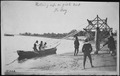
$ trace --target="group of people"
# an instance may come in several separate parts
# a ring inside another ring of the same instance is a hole
[[[33,50],[36,52],[41,51],[47,47],[46,45],[48,44],[45,42],[44,45],[42,40],[39,45],[38,40],[36,40],[35,44],[34,42]]]
[[[88,40],[89,39],[85,39],[85,42],[82,48],[82,52],[84,53],[84,57],[83,64],[84,70],[85,68],[85,64],[87,56],[88,57],[90,61],[91,65],[91,67],[95,67],[92,65],[92,60],[90,52],[91,54],[92,50],[92,47]],[[116,48],[115,41],[113,37],[113,35],[111,35],[108,39],[108,41],[104,42],[106,43],[102,45],[104,46],[108,44],[108,47],[111,52],[112,52],[111,55],[116,55],[116,51],[115,53]],[[79,41],[77,36],[73,36],[75,37],[74,45],[75,51],[74,50],[74,55],[75,57],[78,53],[79,49],[79,44],[80,46]]]
[[[90,43],[88,42],[88,38],[87,40],[86,38],[85,43],[82,48],[82,52],[84,53],[84,57],[83,66],[85,70],[85,65],[87,55],[89,59],[91,64],[91,67],[95,67],[92,65],[92,60],[90,52],[91,54],[92,50],[92,47]],[[75,57],[78,53],[79,49],[79,44],[80,46],[79,41],[77,36],[75,36],[74,46],[75,48],[74,55]]]
[[[95,67],[92,65],[92,60],[91,55],[92,49],[93,51],[91,44],[88,40],[89,39],[85,39],[85,42],[82,48],[82,52],[84,53],[84,57],[83,66],[85,70],[85,64],[87,56],[88,57],[90,61],[91,65],[91,67]],[[104,46],[108,44],[108,47],[111,52],[112,52],[111,55],[116,55],[116,51],[115,53],[116,48],[115,41],[113,37],[113,35],[111,35],[108,39],[108,41],[104,44],[102,45]],[[45,41],[44,45],[42,40],[39,45],[38,43],[38,39],[34,44],[34,48],[33,46],[34,51],[38,53],[38,51],[40,51],[47,47],[46,44],[47,44]],[[73,36],[75,37],[74,45],[75,51],[74,52],[74,56],[76,56],[78,54],[79,50],[79,44],[80,46],[79,41],[77,36]]]

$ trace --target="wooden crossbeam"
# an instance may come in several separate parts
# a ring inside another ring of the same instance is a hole
[[[110,29],[110,28],[107,24],[107,18],[105,19],[101,19],[97,14],[97,17],[92,20],[88,20],[87,18],[87,20],[89,24],[86,28],[88,30],[93,30],[97,27],[101,28],[99,29],[104,29],[105,28]],[[98,21],[96,22],[95,23],[94,25],[93,22],[95,21]],[[102,21],[102,23],[99,22]]]

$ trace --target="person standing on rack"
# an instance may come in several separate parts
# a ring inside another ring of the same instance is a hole
[[[79,49],[79,41],[77,35],[73,36],[75,37],[74,45],[75,51],[74,50],[74,55],[75,57],[78,53]]]
[[[82,48],[82,52],[84,53],[84,57],[83,66],[85,70],[85,65],[87,55],[89,59],[91,64],[91,67],[95,67],[92,65],[92,60],[90,52],[91,54],[92,50],[92,47],[90,43],[89,43],[87,39],[86,39],[84,44]]]

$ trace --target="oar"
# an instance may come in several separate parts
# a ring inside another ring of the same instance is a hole
[[[5,65],[9,65],[16,61],[18,59],[16,59],[11,62],[11,63]]]
[[[60,46],[60,43],[55,46],[56,48],[59,44]]]

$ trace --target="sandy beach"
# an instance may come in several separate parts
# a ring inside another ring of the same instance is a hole
[[[80,42],[80,46],[78,55],[76,56],[74,56],[74,49],[73,40],[62,40],[61,43],[62,44],[57,47],[57,54],[50,55],[43,57],[34,58],[30,59],[26,59],[24,62],[20,62],[16,61],[9,65],[4,67],[5,71],[5,75],[116,75],[118,74],[117,67],[118,67],[117,62],[117,57],[119,56],[112,56],[109,54],[107,46],[104,46],[100,52],[99,50],[99,54],[94,54],[95,50],[95,42],[89,42],[92,44],[93,50],[91,54],[92,56],[93,66],[95,67],[91,68],[91,67],[89,59],[87,57],[86,64],[86,69],[83,69],[83,54],[81,50],[84,42]],[[20,48],[22,48],[26,50],[30,50],[28,48],[30,48],[32,43],[33,43],[35,39],[33,38],[31,38],[31,40],[29,37],[27,38],[22,37],[23,40],[19,45],[21,45],[23,46],[19,46],[13,49],[11,47],[12,47],[16,46],[11,44],[6,45],[10,47],[10,48],[7,51],[9,55],[7,56],[6,60],[7,62],[7,58],[9,62],[7,64],[11,62],[18,57],[17,53],[12,50],[22,49]],[[21,40],[21,37],[17,37],[16,40]],[[24,40],[25,41],[27,42],[26,43],[25,45],[22,45],[23,44]],[[29,42],[25,40],[30,39],[30,40],[32,42]],[[7,40],[12,41],[11,39],[7,39]],[[102,47],[102,42],[100,46]],[[27,46],[27,49],[25,46],[26,44]],[[15,40],[15,39],[16,38],[12,39]],[[43,40],[42,38],[41,40]],[[13,44],[15,44],[14,42]],[[3,55],[5,55],[4,53]],[[15,53],[12,53],[13,52]]]
[[[73,56],[73,53],[72,52],[68,53],[61,54],[57,55],[58,54],[51,55],[44,57],[40,58],[36,58],[27,60],[28,61],[32,61],[32,63],[29,63],[29,66],[24,66],[23,64],[24,68],[24,72],[21,68],[21,71],[19,67],[19,69],[14,71],[15,72],[7,72],[4,74],[9,75],[117,75],[117,57],[114,57],[109,54],[108,51],[100,51],[98,55],[93,54],[93,52],[91,53],[92,55],[92,59],[94,67],[92,68],[91,69],[90,63],[88,58],[87,57],[86,65],[86,69],[83,69],[83,53],[79,52],[78,56]],[[35,64],[36,62],[40,64]],[[32,67],[30,66],[31,64],[32,66]]]

